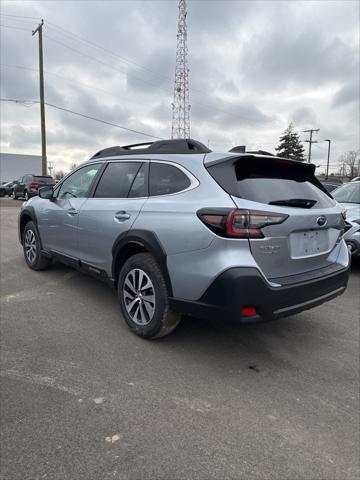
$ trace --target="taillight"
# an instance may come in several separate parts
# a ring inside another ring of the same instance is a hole
[[[284,222],[289,216],[281,213],[268,212],[253,210],[249,210],[207,209],[198,211],[199,218],[215,233],[221,236],[233,238],[264,238],[264,234],[261,229],[267,226]]]
[[[30,188],[35,189],[37,189],[39,186],[40,185],[36,182],[31,182],[30,184]]]

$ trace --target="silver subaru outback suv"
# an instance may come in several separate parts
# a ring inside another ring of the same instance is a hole
[[[34,270],[45,269],[55,259],[108,282],[116,288],[123,317],[133,332],[144,338],[157,338],[170,333],[178,324],[182,314],[222,320],[234,319],[240,323],[270,320],[293,314],[320,304],[343,293],[347,285],[350,264],[348,248],[342,238],[345,224],[341,209],[314,176],[315,166],[256,152],[246,152],[238,146],[227,153],[214,153],[198,141],[181,139],[109,148],[100,151],[53,187],[43,187],[37,196],[24,203],[19,216],[19,235],[27,265]]]

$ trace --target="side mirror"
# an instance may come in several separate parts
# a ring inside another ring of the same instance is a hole
[[[52,200],[53,198],[53,188],[49,186],[46,186],[39,189],[38,194],[40,198]]]

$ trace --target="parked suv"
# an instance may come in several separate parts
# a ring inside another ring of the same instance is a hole
[[[22,177],[18,182],[13,185],[11,195],[13,199],[18,199],[16,198],[22,197],[26,200],[34,196],[38,195],[38,189],[46,185],[49,186],[54,186],[56,181],[50,176],[42,176],[27,174]]]
[[[343,238],[344,221],[341,208],[314,176],[315,166],[272,156],[248,153],[214,153],[195,140],[171,140],[102,150],[54,186],[41,188],[38,196],[23,204],[19,217],[19,234],[27,265],[36,271],[49,266],[53,258],[107,281],[116,287],[123,317],[134,332],[142,337],[155,338],[168,334],[179,324],[181,314],[224,320],[230,318],[243,322],[255,322],[287,316],[318,305],[343,293],[347,284],[349,272],[349,253]]]

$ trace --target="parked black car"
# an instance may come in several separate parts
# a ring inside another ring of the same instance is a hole
[[[38,195],[38,191],[40,187],[47,186],[55,186],[55,180],[50,176],[42,176],[27,174],[22,177],[18,182],[18,183],[13,186],[11,194],[12,198],[16,199],[20,197],[24,197],[26,201],[27,200],[32,197]]]
[[[7,196],[5,195],[11,196],[13,188],[16,183],[18,183],[19,180],[15,180],[8,182],[4,182],[0,187],[0,197],[2,197]]]
[[[338,181],[328,179],[330,180],[321,180],[321,184],[325,187],[328,192],[332,192],[333,191],[337,188],[342,185],[342,183]]]

